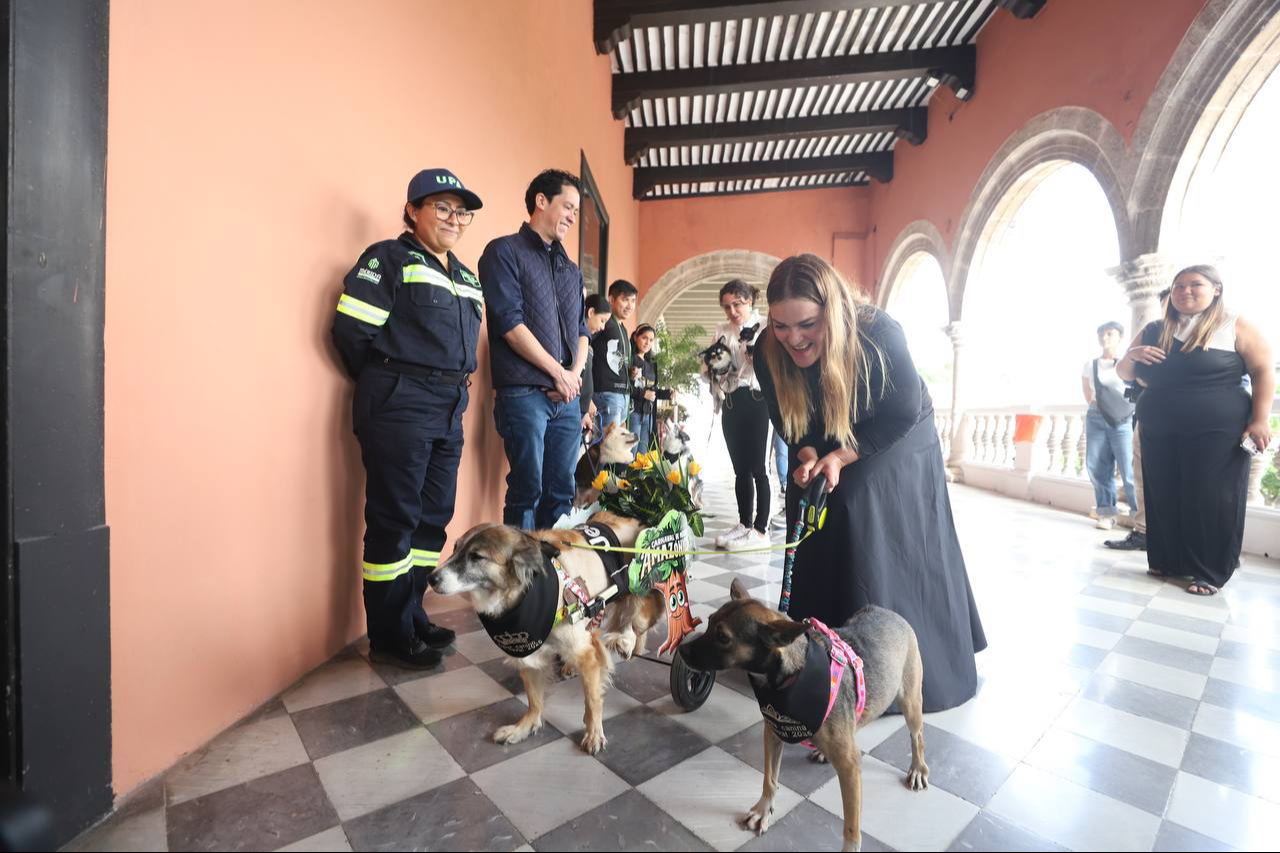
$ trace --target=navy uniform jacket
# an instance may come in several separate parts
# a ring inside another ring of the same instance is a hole
[[[346,276],[332,331],[334,340],[349,374],[355,379],[371,358],[386,358],[431,369],[467,373],[475,371],[477,341],[485,303],[479,280],[449,252],[447,269],[407,231],[397,239],[378,242],[366,249],[353,269]]]

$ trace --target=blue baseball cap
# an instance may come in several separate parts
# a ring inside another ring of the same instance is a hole
[[[483,205],[481,199],[473,192],[466,189],[462,183],[450,170],[442,168],[423,169],[409,182],[406,201],[415,202],[427,196],[444,193],[452,193],[461,197],[468,210],[479,210]]]

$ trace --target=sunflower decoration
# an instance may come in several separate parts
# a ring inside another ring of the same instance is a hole
[[[592,485],[603,491],[599,503],[605,509],[638,519],[647,527],[657,526],[671,509],[686,514],[690,529],[698,536],[703,535],[704,526],[702,517],[690,494],[688,486],[690,479],[698,474],[702,468],[695,462],[670,462],[663,457],[660,451],[654,450],[639,454],[628,466],[625,479],[610,473],[600,486]]]

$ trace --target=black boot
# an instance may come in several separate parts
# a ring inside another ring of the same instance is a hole
[[[413,670],[426,670],[435,668],[441,664],[443,657],[440,652],[427,646],[422,640],[415,636],[406,647],[382,648],[371,641],[369,658],[371,662],[387,664]]]
[[[1105,546],[1112,549],[1129,551],[1134,550],[1146,551],[1146,537],[1144,533],[1135,530],[1130,532],[1125,538],[1117,540],[1108,540],[1104,542]]]

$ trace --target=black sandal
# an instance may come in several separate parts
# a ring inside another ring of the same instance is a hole
[[[1193,580],[1186,589],[1186,592],[1193,595],[1206,596],[1211,596],[1218,593],[1218,588],[1208,582],[1201,580]]]

